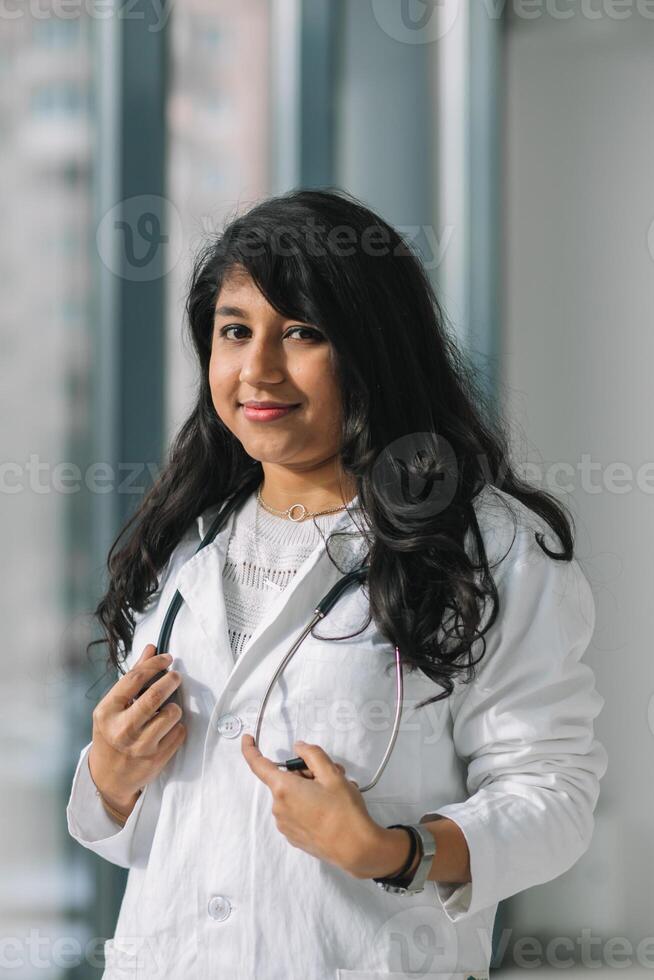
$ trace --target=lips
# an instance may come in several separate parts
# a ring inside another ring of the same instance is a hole
[[[265,422],[283,418],[295,410],[300,405],[281,405],[259,408],[252,405],[244,404],[241,407],[246,418],[253,421],[258,421]]]

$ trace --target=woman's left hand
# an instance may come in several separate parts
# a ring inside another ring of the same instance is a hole
[[[356,782],[346,778],[343,766],[333,761],[320,746],[297,741],[294,747],[310,769],[310,775],[300,772],[282,770],[259,751],[251,734],[245,733],[241,741],[242,752],[250,768],[270,789],[273,797],[272,812],[278,829],[291,844],[322,860],[329,862],[358,877],[361,868],[374,848],[374,842],[382,828],[370,816]]]

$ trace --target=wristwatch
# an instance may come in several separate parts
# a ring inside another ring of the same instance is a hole
[[[402,824],[391,826],[404,828],[413,834],[419,851],[420,857],[414,873],[408,872],[394,877],[378,878],[373,879],[379,887],[389,892],[397,894],[416,894],[422,892],[436,851],[436,841],[433,834],[424,826],[420,824]]]

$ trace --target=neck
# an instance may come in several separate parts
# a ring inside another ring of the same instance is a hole
[[[277,510],[285,510],[294,504],[303,504],[307,511],[313,512],[335,507],[341,507],[350,502],[357,493],[355,480],[333,466],[329,467],[325,466],[309,471],[296,473],[282,467],[270,467],[264,464],[264,479],[260,489],[261,496],[265,504]]]

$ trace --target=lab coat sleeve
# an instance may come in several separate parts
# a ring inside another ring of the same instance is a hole
[[[161,791],[159,778],[146,785],[123,827],[109,815],[96,791],[88,766],[88,757],[92,742],[82,749],[73,780],[66,813],[69,832],[74,839],[109,862],[125,868],[144,867],[147,863],[161,804]]]
[[[74,776],[66,812],[68,829],[72,837],[82,845],[112,863],[125,868],[144,867],[147,863],[159,813],[162,796],[162,786],[160,776],[145,786],[123,827],[109,815],[97,793],[89,770],[88,757],[92,742],[81,750]],[[147,613],[134,613],[135,625],[131,649],[124,662],[125,669],[129,670],[140,656],[145,644],[142,628]]]
[[[67,810],[68,831],[74,839],[110,862],[125,868],[143,867],[147,864],[161,807],[164,781],[161,774],[145,786],[123,828],[108,814],[96,792],[88,764],[91,742],[82,749],[73,779]],[[197,544],[197,533],[193,524],[170,556],[159,577],[159,585],[148,606],[143,612],[132,610],[135,625],[130,653],[124,658],[124,666],[128,671],[139,658],[148,642],[156,643],[161,620],[174,591],[176,572],[194,551]]]
[[[458,921],[530,887],[552,880],[568,870],[590,846],[600,782],[607,768],[607,751],[594,737],[593,721],[605,702],[595,688],[593,670],[580,659],[589,644],[595,624],[595,607],[591,589],[576,558],[567,563],[548,558],[535,540],[533,531],[519,530],[503,571],[494,575],[501,604],[497,619],[485,634],[487,646],[474,681],[456,686],[450,698],[454,743],[457,755],[467,763],[467,798],[422,815],[420,822],[446,817],[457,823],[465,836],[470,854],[471,881],[464,884],[433,882],[439,903],[451,922]],[[550,550],[559,550],[550,536],[545,541]]]

